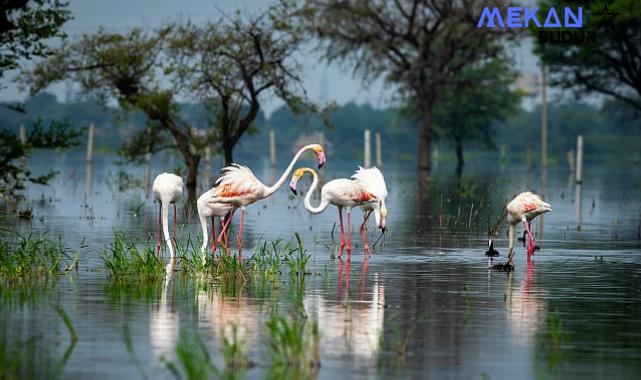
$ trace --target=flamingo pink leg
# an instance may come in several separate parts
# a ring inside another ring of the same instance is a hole
[[[242,259],[242,241],[243,229],[245,213],[244,207],[241,211],[240,223],[239,232],[237,238],[239,254],[239,261],[243,260]]]
[[[157,255],[160,253],[161,241],[161,220],[162,206],[159,202],[158,226],[157,231],[156,251]]]
[[[224,223],[223,223],[221,232],[218,237],[218,243],[221,244],[223,243],[223,235],[225,238],[225,244],[227,247],[227,241],[226,237],[227,237],[226,231],[233,217],[235,209],[230,212],[224,218]]]
[[[215,230],[215,217],[213,216],[211,216],[212,232],[212,256],[215,256],[216,248],[217,250],[217,245],[216,238],[217,238]]]
[[[369,210],[364,216],[364,220],[361,226],[360,225],[359,233],[364,242],[364,250],[366,255],[371,255],[371,250],[370,252],[368,241],[367,224],[368,218],[371,212]]]
[[[338,209],[339,214],[340,226],[341,238],[340,247],[339,258],[341,257],[346,243],[345,238],[344,228],[343,224],[342,209],[340,206]]]
[[[523,221],[524,225],[528,235],[528,242],[527,251],[528,259],[534,252],[534,247],[535,245],[534,238],[531,232],[529,224],[527,221]]]
[[[347,253],[351,255],[351,213],[349,210],[347,213],[347,235],[348,233],[347,242],[347,248],[346,246]]]

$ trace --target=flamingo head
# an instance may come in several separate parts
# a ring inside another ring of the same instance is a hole
[[[294,173],[290,182],[290,188],[295,195],[297,195],[297,184],[300,179],[304,174],[305,172],[304,168],[298,168]]]
[[[319,144],[313,144],[311,149],[314,151],[317,157],[318,163],[318,168],[320,169],[325,164],[326,160],[326,159],[323,147]]]
[[[386,229],[386,221],[388,212],[386,207],[384,203],[382,203],[380,211],[380,217],[379,228],[384,232]]]

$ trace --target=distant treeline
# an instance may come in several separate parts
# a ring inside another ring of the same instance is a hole
[[[321,121],[315,117],[297,116],[284,106],[275,110],[269,117],[259,114],[252,133],[241,139],[239,155],[244,158],[268,154],[267,131],[273,128],[276,132],[279,157],[284,158],[289,156],[296,141],[302,136],[322,131],[333,156],[342,159],[363,159],[363,130],[367,128],[381,133],[384,144],[384,159],[412,163],[416,154],[417,122],[396,108],[376,109],[367,104],[361,105],[349,103],[335,109],[330,117],[334,128],[323,128]],[[608,101],[602,107],[576,102],[548,105],[549,135],[548,146],[551,164],[564,164],[567,151],[574,149],[577,135],[584,134],[587,157],[595,159],[604,156],[615,158],[626,156],[635,161],[641,160],[641,120],[622,104]],[[96,149],[97,153],[116,152],[121,144],[129,139],[137,129],[145,127],[147,120],[143,113],[133,113],[125,116],[115,107],[104,107],[94,100],[88,99],[60,103],[52,94],[43,94],[24,101],[25,114],[6,107],[0,107],[0,128],[16,130],[21,122],[28,128],[37,118],[58,120],[67,119],[76,125],[87,125],[92,121],[96,126]],[[540,141],[540,106],[530,111],[522,109],[504,122],[492,126],[492,147],[484,143],[468,141],[467,154],[474,155],[484,151],[494,152],[498,155],[501,150],[507,152],[512,159],[521,159],[529,146],[532,152],[532,159],[537,161]],[[197,128],[203,128],[210,121],[203,107],[197,104],[184,104],[181,109],[185,117]],[[438,141],[440,159],[454,159],[448,141]]]

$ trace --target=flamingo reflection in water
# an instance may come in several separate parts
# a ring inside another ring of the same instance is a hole
[[[368,259],[364,260],[359,283],[359,293],[358,300],[352,300],[350,296],[351,259],[343,260],[339,258],[339,282],[337,300],[332,302],[317,294],[305,296],[304,305],[307,313],[319,321],[319,328],[322,333],[321,348],[322,352],[330,352],[340,354],[347,353],[354,356],[357,360],[373,360],[377,357],[381,337],[383,333],[385,293],[384,281],[382,273],[374,273],[373,282],[369,292],[367,291]],[[369,295],[371,293],[371,299],[367,300]]]
[[[525,276],[522,287],[518,289],[513,289],[513,273],[509,274],[506,292],[506,303],[507,319],[509,327],[516,337],[517,342],[525,346],[531,345],[535,334],[545,319],[546,311],[545,294],[541,291],[533,290],[532,284],[535,268],[535,263],[531,260],[527,260]]]
[[[166,277],[159,302],[151,314],[149,333],[153,358],[157,360],[163,357],[170,357],[174,355],[175,350],[179,337],[180,317],[178,312],[174,308],[174,300],[173,271],[168,271]]]

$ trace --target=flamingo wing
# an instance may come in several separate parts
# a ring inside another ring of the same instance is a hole
[[[377,167],[365,168],[359,166],[359,168],[351,178],[363,189],[363,191],[380,200],[385,200],[388,194],[388,192],[382,172]],[[364,199],[363,202],[371,201],[373,199]]]
[[[248,167],[236,164],[231,165],[222,169],[222,175],[216,180],[216,186],[213,190],[212,196],[218,198],[235,198],[252,195],[256,191],[260,183]]]

